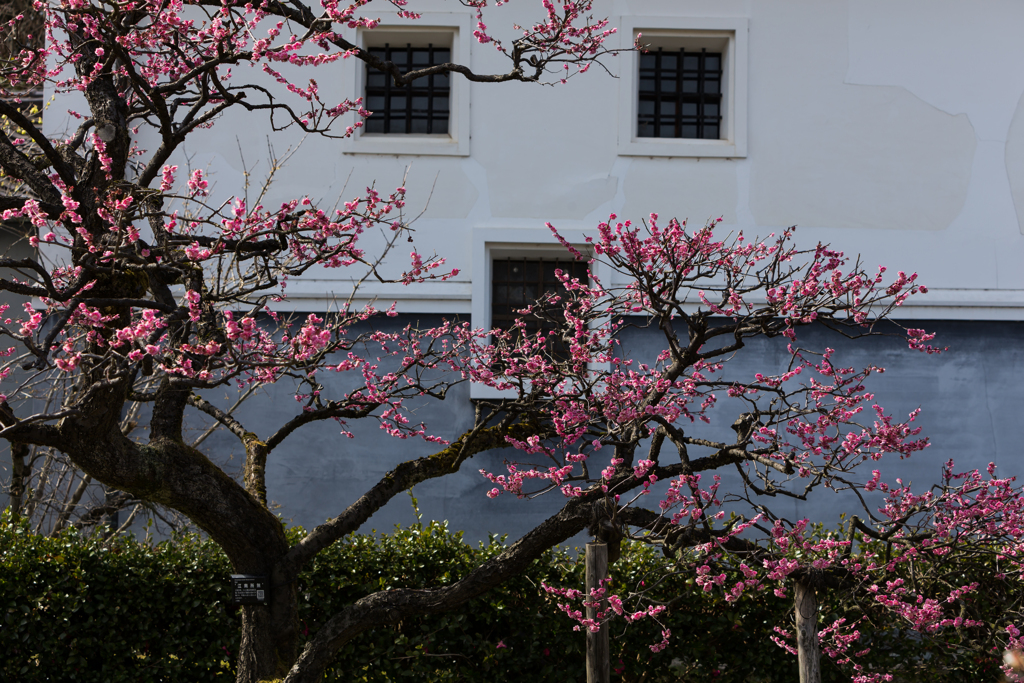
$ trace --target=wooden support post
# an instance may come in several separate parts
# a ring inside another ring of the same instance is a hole
[[[610,679],[609,645],[608,628],[604,624],[597,633],[587,630],[587,648],[586,657],[587,683],[609,683]],[[607,545],[603,543],[587,543],[585,558],[586,562],[585,577],[586,599],[590,600],[591,590],[603,586],[603,582],[607,575],[608,560]],[[605,599],[599,607],[586,607],[586,615],[588,619],[595,619],[598,611],[607,611],[607,602]]]
[[[795,589],[795,605],[799,670],[799,683],[820,683],[821,679],[820,670],[820,648],[817,630],[818,601],[814,589],[800,582],[796,582]]]

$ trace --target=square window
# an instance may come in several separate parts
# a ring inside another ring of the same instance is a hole
[[[566,291],[555,271],[560,270],[571,278],[588,279],[587,262],[567,259],[514,257],[494,258],[492,264],[491,299],[491,327],[507,331],[515,330],[520,319],[525,325],[525,333],[531,336],[542,332],[547,339],[547,347],[555,358],[562,360],[569,359],[569,349],[563,338],[565,321],[558,304],[535,309],[531,315],[524,316],[517,311],[533,304],[546,295],[563,295]]]
[[[379,154],[409,156],[436,155],[468,156],[470,151],[469,120],[471,83],[464,78],[443,73],[423,77],[403,86],[396,85],[392,77],[358,59],[348,59],[343,61],[341,78],[349,98],[363,97],[364,107],[372,113],[353,134],[342,141],[342,152],[349,154]],[[419,19],[412,20],[394,13],[382,15],[380,24],[372,29],[346,28],[341,32],[344,38],[379,59],[395,64],[400,73],[446,63],[471,64],[472,14],[467,11],[422,12]],[[354,112],[347,114],[345,125],[355,125],[361,119]]]
[[[365,121],[366,132],[377,132],[387,134],[448,134],[448,120],[447,99],[450,93],[446,78],[442,85],[437,78],[428,76],[404,85],[397,85],[389,75],[366,65],[366,102],[372,113]],[[383,61],[390,61],[402,69],[403,73],[411,70],[403,66],[410,64],[412,70],[449,62],[450,51],[447,47],[439,48],[431,44],[416,46],[408,42],[405,46],[386,45],[369,51]],[[442,105],[435,110],[432,104]]]
[[[475,328],[512,330],[521,316],[516,312],[535,302],[546,293],[558,294],[564,289],[554,273],[558,269],[585,282],[589,275],[588,268],[593,268],[593,277],[602,282],[611,282],[612,268],[601,262],[576,261],[565,249],[550,243],[550,232],[533,228],[517,228],[489,226],[473,228],[472,260],[474,271],[471,292],[471,324]],[[560,306],[553,306],[523,320],[528,334],[544,333],[556,358],[568,358],[569,349],[559,332],[566,323]],[[469,388],[473,399],[494,399],[512,396],[514,392],[503,391],[474,382]],[[582,231],[569,229],[560,232],[568,242],[585,254],[591,249]],[[607,364],[595,364],[590,367],[595,371]]]
[[[632,40],[637,38],[646,51],[631,54],[632,59],[623,64],[620,80],[619,153],[623,155],[695,157],[746,157],[747,56],[748,22],[743,18],[706,18],[622,16],[620,33]]]

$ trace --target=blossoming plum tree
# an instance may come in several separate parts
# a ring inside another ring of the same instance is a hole
[[[878,368],[855,370],[836,365],[831,349],[815,354],[798,346],[797,330],[812,324],[863,336],[910,295],[923,290],[911,276],[870,275],[823,245],[804,253],[792,247],[789,233],[764,241],[720,240],[713,225],[689,232],[679,222],[603,223],[585,255],[566,244],[578,258],[603,258],[617,274],[611,282],[569,280],[558,309],[542,305],[535,313],[554,317],[569,354],[552,354],[550,340],[518,330],[488,333],[451,321],[430,329],[373,330],[377,316],[396,312],[351,304],[293,325],[274,311],[285,281],[319,267],[351,269],[355,279],[378,277],[409,229],[403,215],[405,189],[366,192],[335,209],[321,208],[313,196],[293,197],[272,208],[239,195],[224,204],[211,200],[209,180],[201,170],[185,172],[174,162],[186,139],[231,109],[315,135],[350,136],[360,124],[338,129],[342,113],[367,114],[359,98],[326,102],[309,72],[342,59],[360,59],[401,83],[447,71],[476,82],[559,82],[600,62],[613,29],[592,15],[589,0],[543,1],[540,17],[509,41],[491,35],[483,16],[504,1],[462,0],[476,15],[475,37],[509,59],[507,72],[480,74],[464,64],[438,64],[406,73],[343,39],[341,27],[375,28],[369,0],[319,3],[218,0],[64,0],[34,3],[47,41],[27,40],[3,66],[0,111],[11,134],[0,135],[2,220],[29,223],[38,257],[1,259],[0,290],[31,298],[23,313],[7,312],[0,333],[11,340],[0,374],[6,380],[0,434],[17,454],[25,446],[55,449],[103,485],[183,514],[220,544],[238,573],[268,575],[274,588],[267,606],[245,606],[237,680],[315,681],[339,648],[363,630],[451,608],[514,575],[546,550],[584,529],[600,510],[616,524],[645,528],[669,550],[691,546],[710,559],[722,548],[750,549],[739,531],[762,527],[783,552],[800,532],[780,526],[763,502],[754,503],[761,516],[712,528],[718,485],[702,485],[699,474],[727,466],[739,469],[744,497],[804,496],[811,488],[853,486],[854,467],[889,454],[908,455],[924,446],[911,426],[882,412],[862,418],[872,399],[861,384]],[[448,586],[374,593],[338,612],[299,650],[295,577],[318,552],[361,525],[390,499],[419,482],[456,471],[476,452],[510,446],[550,462],[492,475],[493,495],[559,489],[568,496],[564,507],[498,556]],[[358,499],[290,548],[280,521],[266,506],[266,462],[297,429],[324,420],[373,420],[395,438],[419,438],[438,445],[436,455],[403,462]],[[474,427],[449,444],[412,419],[409,400],[443,400],[454,382],[486,383],[505,397],[477,405]],[[294,384],[300,409],[264,434],[211,400],[211,392],[230,384],[250,389],[276,382]],[[183,435],[189,410],[204,414],[236,437],[245,454],[241,481],[234,480]],[[17,105],[20,93],[42,87],[85,100],[75,130],[51,137]],[[789,338],[789,369],[740,380],[722,378],[725,362],[753,337]],[[665,336],[667,347],[647,364],[621,357],[616,340],[625,320],[641,319]],[[719,397],[745,405],[731,441],[700,436],[695,427],[713,418]],[[413,254],[396,281],[407,284],[453,277],[441,259]],[[671,480],[660,514],[628,500],[654,490],[657,480]],[[32,408],[29,389],[42,381],[66,387],[42,410]],[[352,388],[330,396],[321,380],[326,373],[345,373]],[[383,248],[368,254],[359,239],[373,230],[389,236]],[[763,570],[782,577],[790,570],[783,554],[774,553]],[[908,329],[910,347],[931,351],[927,333]],[[147,422],[144,439],[129,434],[127,413]],[[22,41],[21,15],[5,25],[9,40]],[[415,20],[413,2],[391,0],[390,7]],[[675,445],[679,463],[667,463],[660,450],[666,442]],[[715,583],[706,561],[696,575]],[[788,489],[788,477],[804,483],[805,492]],[[248,64],[258,75],[247,81],[238,74]]]
[[[602,493],[615,504],[606,506],[608,521],[642,541],[659,545],[706,591],[719,590],[732,602],[745,592],[768,589],[783,597],[792,582],[807,600],[808,644],[821,638],[826,654],[852,669],[858,683],[885,679],[886,673],[865,673],[856,661],[858,630],[843,617],[817,631],[815,589],[842,589],[859,616],[869,614],[924,635],[956,628],[963,647],[991,656],[995,645],[1018,647],[1020,613],[1014,598],[996,607],[978,597],[979,585],[962,574],[963,563],[987,559],[1004,567],[991,572],[992,586],[1019,579],[1024,497],[1012,478],[996,478],[994,464],[986,472],[956,472],[951,461],[944,465],[937,485],[918,493],[900,479],[887,483],[874,465],[888,456],[908,457],[928,446],[913,423],[917,410],[900,423],[877,405],[865,382],[882,367],[841,367],[832,348],[811,349],[802,345],[799,330],[812,324],[851,338],[879,333],[884,319],[909,296],[928,291],[902,272],[886,284],[883,267],[871,275],[824,245],[803,253],[790,244],[790,232],[764,241],[717,240],[713,224],[690,233],[675,219],[663,225],[653,213],[645,226],[608,220],[591,242],[592,261],[603,261],[615,275],[610,283],[565,280],[565,338],[572,356],[563,362],[537,354],[508,368],[503,377],[483,379],[514,394],[523,411],[552,426],[554,441],[507,439],[525,454],[550,461],[544,466],[509,463],[507,474],[482,473],[497,485],[490,494],[535,495],[558,487],[569,499]],[[547,587],[567,613],[592,631],[609,618],[656,618],[667,606],[643,603],[643,589],[630,596],[640,604],[631,608],[604,586],[587,596],[572,588]],[[839,506],[851,514],[844,537],[811,535],[808,519],[786,520],[772,509],[778,497],[805,500],[817,490],[845,494]],[[727,362],[756,337],[778,337],[785,346],[783,365],[747,376],[729,371]],[[628,325],[641,324],[662,337],[663,351],[646,363],[626,357],[616,336]],[[932,335],[914,328],[904,330],[910,349],[933,354]],[[730,439],[709,437],[724,411],[734,420]],[[604,610],[587,619],[573,600]],[[740,579],[728,582],[723,562],[737,568]],[[733,484],[724,489],[721,469],[733,470]],[[667,629],[654,651],[664,648],[670,633]],[[539,392],[549,398],[541,404],[531,401]],[[658,505],[640,505],[652,493]],[[665,445],[675,446],[667,463]]]
[[[338,616],[297,663],[296,574],[322,548],[355,529],[391,498],[419,481],[456,470],[464,459],[514,433],[525,439],[532,429],[482,412],[474,429],[433,457],[406,462],[297,546],[289,549],[281,523],[266,507],[265,462],[292,432],[315,421],[373,419],[392,436],[441,441],[411,421],[404,402],[411,397],[441,397],[471,361],[467,351],[479,335],[457,323],[389,333],[353,331],[379,313],[375,308],[349,305],[290,327],[271,308],[285,281],[315,267],[352,268],[358,278],[373,277],[392,245],[409,234],[402,215],[404,188],[383,194],[371,189],[335,210],[322,209],[307,195],[269,207],[246,201],[242,187],[231,202],[213,205],[203,171],[181,172],[173,160],[190,134],[214,125],[228,109],[249,111],[276,130],[289,126],[311,134],[347,137],[355,127],[338,129],[337,118],[349,111],[367,115],[359,98],[325,102],[309,72],[342,59],[361,59],[402,83],[443,71],[481,82],[564,80],[606,55],[607,22],[590,16],[590,2],[544,3],[538,19],[506,43],[489,34],[483,19],[489,0],[467,1],[478,19],[474,36],[509,58],[507,72],[481,75],[465,64],[445,63],[405,73],[342,38],[341,27],[372,29],[377,23],[366,0],[338,3],[129,0],[66,0],[36,3],[3,26],[9,57],[3,63],[0,111],[10,133],[0,136],[0,167],[6,180],[0,203],[3,221],[30,223],[38,258],[4,258],[1,290],[33,299],[23,313],[7,312],[1,333],[12,342],[0,375],[7,379],[2,434],[19,456],[24,445],[59,450],[91,478],[130,496],[178,510],[220,543],[238,572],[270,575],[275,588],[269,606],[244,607],[238,681],[290,676],[289,680],[314,680],[335,650],[356,632],[414,613],[451,607],[512,574],[540,551],[573,532],[571,522],[551,523],[533,543],[441,591],[377,593]],[[250,388],[281,380],[294,381],[301,408],[270,433],[259,433],[203,396],[214,388],[236,383]],[[236,436],[245,452],[244,476],[236,482],[182,436],[186,410],[207,414]],[[52,138],[18,103],[23,93],[46,86],[63,103],[81,101],[77,128]],[[399,282],[451,277],[438,260],[414,253]],[[34,413],[26,394],[52,374],[66,385],[56,404]],[[351,375],[356,386],[340,396],[327,396],[316,378],[327,371]],[[124,417],[136,405],[148,405],[145,440],[128,437]],[[378,229],[391,236],[381,253],[365,254],[359,237]],[[396,0],[378,4],[415,20],[412,5]],[[45,36],[20,29],[41,17]]]

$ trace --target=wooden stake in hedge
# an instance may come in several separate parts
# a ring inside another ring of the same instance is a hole
[[[603,624],[597,633],[587,630],[587,648],[586,657],[587,683],[609,683],[610,677],[609,646],[608,627]],[[585,558],[585,586],[587,599],[589,602],[592,590],[604,586],[608,565],[608,546],[603,543],[587,543]],[[588,619],[596,619],[598,611],[606,611],[608,602],[602,598],[600,605],[586,607],[586,615]]]
[[[816,595],[815,589],[804,583],[797,581],[795,589],[795,605],[799,670],[799,683],[820,683],[821,679],[820,670],[820,649],[817,628],[818,601]]]

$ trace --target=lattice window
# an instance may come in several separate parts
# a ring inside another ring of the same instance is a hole
[[[564,295],[567,291],[555,275],[555,271],[559,270],[585,283],[588,279],[587,263],[582,261],[549,259],[499,258],[492,261],[492,288],[491,327],[511,331],[519,318],[524,318],[526,333],[531,336],[543,331],[548,340],[548,347],[555,358],[565,360],[569,355],[569,348],[561,338],[561,332],[565,323],[559,305],[552,306],[525,317],[516,312],[530,305],[546,294]]]
[[[374,113],[365,120],[364,133],[415,134],[447,134],[449,130],[450,108],[450,75],[446,73],[436,74],[416,80],[407,85],[397,86],[389,75],[368,66],[366,77],[366,108]],[[380,60],[393,62],[402,73],[451,61],[451,49],[447,47],[414,47],[410,44],[403,47],[393,47],[386,43],[384,47],[369,47],[369,52]]]
[[[640,56],[638,96],[637,137],[720,139],[722,118],[722,53],[718,52],[656,49]]]

